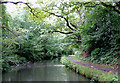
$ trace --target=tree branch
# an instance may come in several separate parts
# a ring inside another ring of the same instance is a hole
[[[117,10],[115,7],[115,6],[105,4],[104,2],[101,2],[102,5],[106,7],[113,8],[115,12],[116,11],[119,15],[120,14],[120,10]]]
[[[77,29],[77,26],[72,23],[70,23],[71,25]]]
[[[7,27],[1,26],[0,26],[0,28],[5,29],[5,28],[9,31],[15,36],[17,37],[18,36]]]
[[[77,31],[71,27],[69,23],[68,19],[60,15],[56,15],[56,14],[51,12],[45,11],[46,12],[52,15],[62,18],[66,21],[67,25],[72,31]]]
[[[66,32],[56,31],[52,31],[52,33],[57,32],[64,34],[72,34],[74,32]]]
[[[111,5],[107,5],[107,4],[99,0],[100,3],[95,3],[92,5],[90,5],[88,4],[92,2],[78,3],[80,4],[76,3],[78,4],[72,4],[75,5],[81,5],[78,7],[83,7],[81,6],[88,7],[96,7],[98,5],[103,5],[104,7],[111,8],[116,12],[119,14],[120,14],[120,9],[115,8],[117,7],[120,8],[120,1],[119,1],[115,3],[117,5],[115,6]]]
[[[30,11],[33,15],[34,16],[35,16],[38,18],[37,14],[36,16],[35,14],[33,11],[34,10],[30,7],[29,3],[26,3],[21,1],[17,2],[7,1],[1,2],[0,0],[0,4],[4,4],[11,3],[16,5],[17,4],[21,3],[27,5],[27,6],[30,10]]]
[[[120,1],[115,3],[117,4],[116,5],[120,8]]]

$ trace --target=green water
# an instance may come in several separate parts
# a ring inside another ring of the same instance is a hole
[[[89,81],[89,80],[82,76],[77,74],[69,69],[68,69],[63,65],[58,62],[59,61],[55,62],[49,61],[44,61],[46,62],[42,62],[32,63],[25,66],[20,66],[10,72],[9,72],[2,74],[2,81]]]

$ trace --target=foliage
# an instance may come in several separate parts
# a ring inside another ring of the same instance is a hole
[[[49,35],[48,42],[46,42],[45,47],[46,48],[48,52],[47,51],[46,56],[59,56],[60,58],[60,56],[72,54],[72,49],[69,49],[68,43],[69,42],[65,41],[65,35],[62,35],[58,33],[54,33],[54,36],[51,35],[50,37]]]
[[[112,9],[108,8],[104,8],[100,6],[97,7],[93,8],[92,9],[87,11],[85,15],[86,18],[84,19],[86,20],[84,25],[83,25],[81,29],[80,27],[82,38],[82,47],[84,47],[84,50],[89,51],[87,50],[91,50],[90,54],[91,56],[91,60],[94,62],[103,63],[108,63],[106,64],[114,63],[112,64],[116,63],[119,56],[118,57],[120,46],[119,42],[118,44],[119,38],[119,34],[118,32],[120,31],[119,27],[120,27],[118,23],[120,22],[119,16],[120,15],[112,11]]]
[[[109,2],[111,3],[93,2],[65,2],[67,1],[61,2],[57,1],[55,2],[49,1],[49,3],[45,1],[38,1],[35,3],[40,3],[41,7],[36,6],[32,8],[27,6],[22,9],[18,8],[21,11],[16,11],[14,16],[14,14],[12,14],[12,15],[6,11],[6,7],[4,5],[0,5],[2,8],[2,13],[1,11],[2,18],[0,18],[2,21],[2,26],[6,27],[7,28],[2,28],[3,32],[2,38],[3,46],[2,45],[3,51],[3,57],[1,61],[3,61],[3,69],[6,68],[5,71],[10,65],[28,61],[34,62],[39,61],[45,59],[51,59],[65,55],[69,55],[74,54],[77,56],[81,55],[84,50],[90,57],[86,59],[92,60],[90,61],[97,63],[117,64],[117,60],[119,57],[119,53],[120,45],[119,41],[120,39],[119,35],[120,27],[119,22],[120,24],[120,18],[119,11],[117,11],[119,8],[119,3],[115,3]],[[32,6],[31,2],[28,6]],[[7,59],[10,58],[10,61]],[[15,4],[17,3],[12,3]]]
[[[1,41],[3,42],[2,45],[2,71],[7,71],[10,66],[16,65],[17,67],[18,64],[25,63],[26,62],[26,58],[22,57],[21,57],[15,53],[19,50],[17,49],[18,47],[16,46],[19,46],[19,42],[17,42],[17,40],[12,39],[8,38]]]
[[[28,61],[34,62],[39,61],[46,59],[51,59],[62,56],[62,55],[66,55],[72,52],[68,49],[67,50],[67,46],[64,41],[64,43],[62,43],[64,40],[64,36],[63,36],[60,34],[55,34],[53,35],[49,33],[51,27],[54,27],[49,24],[44,24],[44,22],[37,24],[39,23],[32,21],[30,23],[27,15],[29,14],[26,12],[25,11],[24,15],[17,17],[11,17],[7,16],[12,20],[7,20],[9,21],[5,24],[8,24],[7,28],[11,29],[11,27],[13,27],[12,30],[14,33],[14,34],[5,29],[2,38],[2,56],[3,56],[1,61],[2,65],[2,71],[9,71],[7,70],[11,68],[10,67],[19,65],[20,64],[26,63]],[[14,35],[15,33],[16,35],[16,36]],[[27,23],[24,23],[25,22]],[[59,36],[61,37],[58,37]]]

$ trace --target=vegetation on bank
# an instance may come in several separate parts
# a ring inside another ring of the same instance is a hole
[[[106,72],[103,72],[103,71],[90,68],[89,68],[85,66],[80,65],[73,62],[68,59],[66,58],[68,57],[62,57],[61,59],[61,63],[65,65],[67,67],[75,71],[75,72],[80,74],[90,79],[92,80],[90,81],[110,81],[111,82],[116,81],[117,83],[118,79],[118,76],[119,75]]]
[[[119,68],[118,67],[118,65],[114,64],[109,64],[103,63],[105,64],[101,63],[97,63],[96,61],[96,63],[91,61],[88,56],[88,58],[83,57],[85,56],[80,55],[78,56],[71,57],[75,60],[78,61],[80,61],[88,63],[94,63],[94,65],[99,65],[103,67],[115,69]]]
[[[36,3],[38,4],[31,4],[33,3],[27,1],[27,3],[21,2],[13,2],[15,1],[11,2],[7,1],[0,2],[0,10],[3,12],[0,12],[0,34],[3,34],[0,38],[0,42],[2,42],[2,48],[0,51],[2,50],[2,59],[0,59],[0,65],[2,65],[1,69],[3,72],[8,70],[11,66],[16,66],[16,65],[25,63],[29,61],[33,62],[40,61],[46,59],[52,59],[57,57],[72,55],[72,54],[80,58],[81,55],[85,57],[84,60],[94,62],[92,63],[105,64],[110,64],[119,66],[118,65],[118,61],[120,50],[119,52],[120,46],[120,42],[119,44],[120,38],[119,34],[120,30],[120,10],[120,2],[104,2],[100,1],[94,2],[81,2],[70,2],[72,1],[67,2],[64,0],[61,3],[59,0],[55,1],[53,0],[49,1],[49,3],[46,1],[41,1],[37,0]],[[15,5],[16,10],[12,12],[8,11],[8,9],[11,8],[6,6],[11,3]],[[22,6],[17,4],[23,4],[26,6],[22,7]],[[41,7],[35,6],[39,4]]]

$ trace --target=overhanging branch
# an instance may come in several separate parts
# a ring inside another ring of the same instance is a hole
[[[33,11],[34,10],[30,7],[29,3],[26,3],[21,1],[17,2],[7,1],[1,2],[0,0],[0,4],[4,4],[11,3],[16,5],[17,4],[21,3],[27,5],[27,6],[30,10],[30,11],[33,15],[34,16],[35,16],[38,18],[37,14],[36,16],[35,14]]]
[[[120,14],[120,10],[115,8],[117,7],[116,6],[108,5],[103,2],[101,2],[102,5],[109,8],[113,8],[115,12],[116,11],[119,15]],[[115,3],[118,4],[120,2]],[[119,7],[119,6],[118,5],[118,7]]]
[[[72,31],[77,31],[71,27],[69,23],[68,19],[60,15],[56,15],[56,14],[51,12],[45,11],[46,12],[52,15],[62,18],[66,21],[67,25]]]
[[[120,8],[120,1],[115,3],[117,4],[116,5]]]
[[[0,28],[5,29],[5,28],[15,36],[17,37],[17,35],[7,27],[1,26],[0,27]]]
[[[77,26],[72,23],[70,23],[71,25],[77,29]]]
[[[87,2],[83,3],[79,2],[79,4],[77,3],[78,4],[73,4],[73,7],[75,5],[79,5],[79,7],[83,7],[81,6],[88,7],[95,7],[99,5],[102,5],[107,8],[112,8],[113,10],[119,14],[120,14],[120,1],[116,2],[113,3],[117,4],[115,6],[106,4],[106,3],[99,0],[97,0],[101,3],[95,3],[91,5],[90,4],[91,2]],[[92,3],[93,3],[94,2],[92,2]]]
[[[57,32],[64,34],[72,34],[74,32],[66,32],[56,31],[52,31],[52,33]]]

